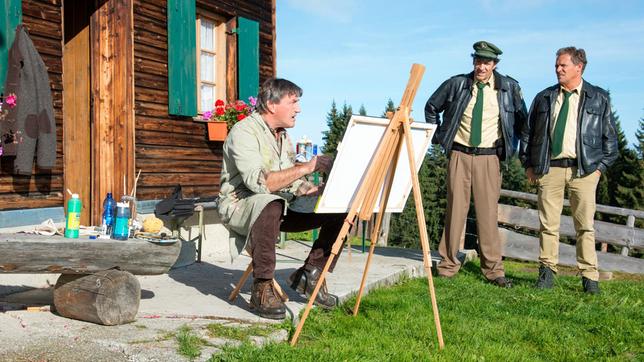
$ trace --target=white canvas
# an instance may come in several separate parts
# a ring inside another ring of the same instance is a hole
[[[365,175],[367,168],[390,121],[388,119],[353,115],[349,122],[341,143],[338,147],[337,155],[332,169],[328,177],[324,191],[317,203],[315,213],[341,213],[348,212],[352,202]],[[387,212],[402,212],[412,187],[408,156],[406,145],[403,138],[403,142],[387,207]],[[418,172],[429,148],[436,125],[416,122],[411,122],[411,127],[416,165],[415,173]],[[373,212],[379,212],[379,198]]]

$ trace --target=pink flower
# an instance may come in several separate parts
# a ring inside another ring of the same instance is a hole
[[[249,98],[249,102],[252,107],[255,107],[257,102],[257,98],[250,96]]]
[[[215,103],[215,107],[220,107],[224,106],[224,101],[220,99],[218,99]]]
[[[210,119],[212,117],[212,113],[211,111],[207,111],[203,113],[202,118],[206,120]]]
[[[5,103],[10,107],[8,108],[12,108],[16,106],[16,100],[17,98],[15,94],[9,94],[5,99]]]

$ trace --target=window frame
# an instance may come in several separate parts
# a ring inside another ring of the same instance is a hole
[[[227,67],[226,63],[227,53],[226,55],[227,48],[226,43],[227,39],[226,34],[226,22],[224,18],[210,13],[197,11],[196,18],[196,61],[197,65],[196,74],[197,102],[197,114],[201,114],[214,108],[214,104],[208,109],[202,109],[202,101],[201,88],[202,84],[211,85],[215,87],[215,100],[220,99],[226,101],[226,75]],[[207,81],[201,79],[201,53],[204,52],[215,56],[215,82]],[[215,47],[214,52],[209,49],[201,49],[201,24],[202,20],[210,22],[214,24]]]

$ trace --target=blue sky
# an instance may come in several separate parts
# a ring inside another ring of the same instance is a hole
[[[416,121],[424,121],[423,108],[428,97],[445,80],[453,75],[472,71],[472,44],[479,40],[488,40],[504,51],[497,70],[519,80],[528,108],[537,92],[555,83],[554,63],[556,49],[571,45],[586,49],[589,62],[583,77],[589,82],[611,91],[614,109],[617,113],[630,144],[634,142],[639,119],[644,117],[644,1],[634,0],[595,1],[509,0],[396,1],[338,0],[278,0],[276,20],[277,32],[277,75],[295,82],[305,90],[301,101],[302,111],[291,134],[295,141],[305,134],[317,144],[322,144],[322,131],[327,130],[326,115],[334,99],[340,108],[345,101],[357,113],[360,105],[364,105],[369,115],[380,116],[389,97],[398,105],[409,75],[412,62],[426,65],[426,71],[414,101],[412,116]]]

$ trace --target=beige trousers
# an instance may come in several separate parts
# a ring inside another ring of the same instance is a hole
[[[498,203],[501,185],[500,164],[497,155],[471,155],[457,151],[452,151],[448,165],[447,181],[448,185],[447,206],[444,232],[439,245],[439,250],[442,260],[438,267],[438,274],[445,276],[451,276],[457,273],[460,267],[460,263],[456,256],[459,250],[461,238],[470,204],[470,197],[474,198],[474,203],[481,255],[481,269],[484,275],[489,281],[505,275],[502,259],[502,247],[498,231]]]
[[[569,197],[576,234],[576,245],[577,265],[583,277],[597,281],[599,276],[597,256],[595,248],[594,215],[596,208],[596,189],[600,176],[597,172],[581,177],[576,177],[577,167],[564,168],[560,167],[551,167],[548,173],[540,177],[538,183],[538,202],[540,225],[540,253],[539,260],[541,264],[546,266],[556,272],[558,263],[559,245],[559,235],[560,219],[563,206],[564,194],[567,185],[569,189]]]

